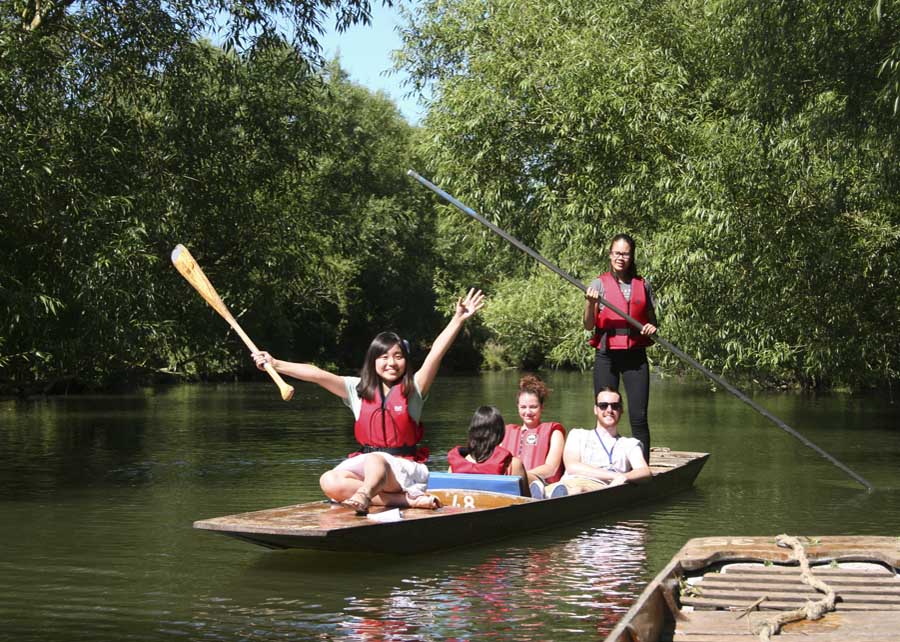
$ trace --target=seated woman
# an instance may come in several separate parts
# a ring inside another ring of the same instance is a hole
[[[544,498],[545,486],[559,481],[564,471],[563,456],[566,432],[564,427],[558,422],[542,422],[542,413],[545,400],[551,391],[542,380],[534,375],[526,375],[521,378],[517,395],[517,407],[520,418],[523,422],[522,426],[511,424],[506,427],[506,435],[501,445],[521,460],[526,468],[532,497]]]
[[[522,495],[528,495],[528,486],[527,475],[522,461],[500,445],[503,440],[505,431],[503,418],[498,409],[492,406],[482,406],[476,410],[470,423],[467,447],[457,446],[448,453],[449,472],[508,475],[518,476],[520,480],[520,491]]]
[[[300,380],[317,384],[343,400],[355,417],[354,434],[361,448],[340,464],[320,477],[320,485],[326,496],[352,509],[359,515],[365,515],[371,505],[422,508],[438,508],[439,499],[425,493],[429,469],[424,465],[429,450],[419,444],[425,431],[421,421],[422,409],[443,358],[466,321],[484,306],[483,292],[471,289],[465,297],[458,299],[454,316],[436,339],[418,371],[411,371],[409,345],[393,332],[382,332],[370,343],[359,377],[343,377],[310,364],[282,361],[263,351],[252,353],[253,359],[261,370],[269,363],[280,373]]]

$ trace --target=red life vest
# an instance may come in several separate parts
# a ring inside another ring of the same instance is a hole
[[[626,320],[607,306],[603,306],[596,315],[594,334],[589,343],[595,348],[602,347],[604,335],[607,349],[616,350],[651,346],[652,342],[647,336],[643,335]],[[632,277],[630,301],[626,301],[622,293],[617,280],[609,271],[599,276],[604,288],[604,298],[642,324],[649,323],[649,305],[643,279],[639,277]]]
[[[469,473],[502,475],[506,474],[512,458],[512,454],[507,450],[501,446],[497,446],[489,458],[483,462],[479,463],[474,463],[465,458],[460,452],[460,448],[458,445],[448,453],[448,461],[453,473]]]
[[[553,434],[558,430],[565,437],[565,429],[561,424],[554,422],[545,422],[532,429],[512,424],[506,425],[506,434],[501,445],[515,456],[521,459],[526,470],[531,470],[545,463],[548,455]],[[545,478],[546,483],[554,483],[560,479],[564,471],[564,466],[561,459],[557,470],[550,476]]]
[[[409,415],[407,398],[402,394],[402,385],[394,385],[382,401],[361,399],[361,407],[359,416],[354,425],[355,438],[363,447],[360,451],[350,454],[350,457],[364,453],[380,451],[422,462],[427,460],[429,452],[426,447],[417,447],[418,442],[423,438],[424,426]]]

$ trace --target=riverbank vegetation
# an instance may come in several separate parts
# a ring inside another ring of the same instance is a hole
[[[277,354],[353,369],[374,332],[395,328],[421,349],[442,323],[448,302],[472,284],[491,295],[481,325],[449,355],[465,367],[586,367],[591,357],[579,322],[582,300],[577,290],[448,207],[405,176],[407,167],[416,169],[585,282],[605,268],[607,239],[623,230],[638,238],[637,265],[658,292],[663,336],[719,372],[768,384],[861,389],[897,382],[900,356],[893,329],[900,321],[900,149],[900,2],[589,2],[585,0],[427,0],[410,13],[400,59],[417,89],[429,85],[433,102],[419,127],[406,123],[389,100],[351,83],[336,61],[321,61],[315,39],[330,6],[344,26],[367,20],[368,1],[331,3],[184,0],[117,4],[0,2],[0,168],[0,389],[10,392],[60,391],[163,380],[255,376],[243,346],[172,268],[167,257],[177,242],[186,244],[255,342]],[[655,348],[657,366],[677,371],[679,365]]]
[[[637,266],[655,285],[662,307],[661,330],[669,340],[715,369],[763,381],[814,387],[882,385],[898,376],[900,350],[891,330],[900,320],[900,187],[898,59],[900,48],[900,2],[843,1],[745,2],[608,1],[429,0],[421,4],[405,34],[404,64],[418,84],[432,87],[434,100],[425,122],[424,154],[437,182],[585,282],[606,268],[609,238],[624,230],[638,238]],[[582,336],[574,331],[581,303],[578,293],[559,281],[555,293],[542,268],[521,260],[492,240],[468,254],[466,270],[497,275],[492,315],[485,315],[514,364],[523,358],[555,365],[587,362]],[[655,359],[674,366],[669,356],[656,349]],[[460,235],[471,224],[456,217]]]

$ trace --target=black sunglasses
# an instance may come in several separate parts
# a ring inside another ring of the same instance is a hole
[[[621,402],[596,402],[595,405],[602,410],[605,410],[610,407],[616,411],[621,411],[622,407]]]

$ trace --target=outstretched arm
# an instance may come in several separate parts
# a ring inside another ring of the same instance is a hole
[[[443,358],[457,336],[465,321],[484,306],[484,295],[480,290],[470,289],[465,298],[460,298],[457,302],[455,314],[448,324],[435,340],[422,366],[415,374],[415,380],[421,394],[424,398],[433,382]]]
[[[342,377],[321,369],[313,365],[283,361],[275,359],[268,353],[264,351],[250,353],[258,368],[263,371],[266,363],[270,363],[277,372],[300,380],[317,384],[343,399],[347,398],[346,386]]]

